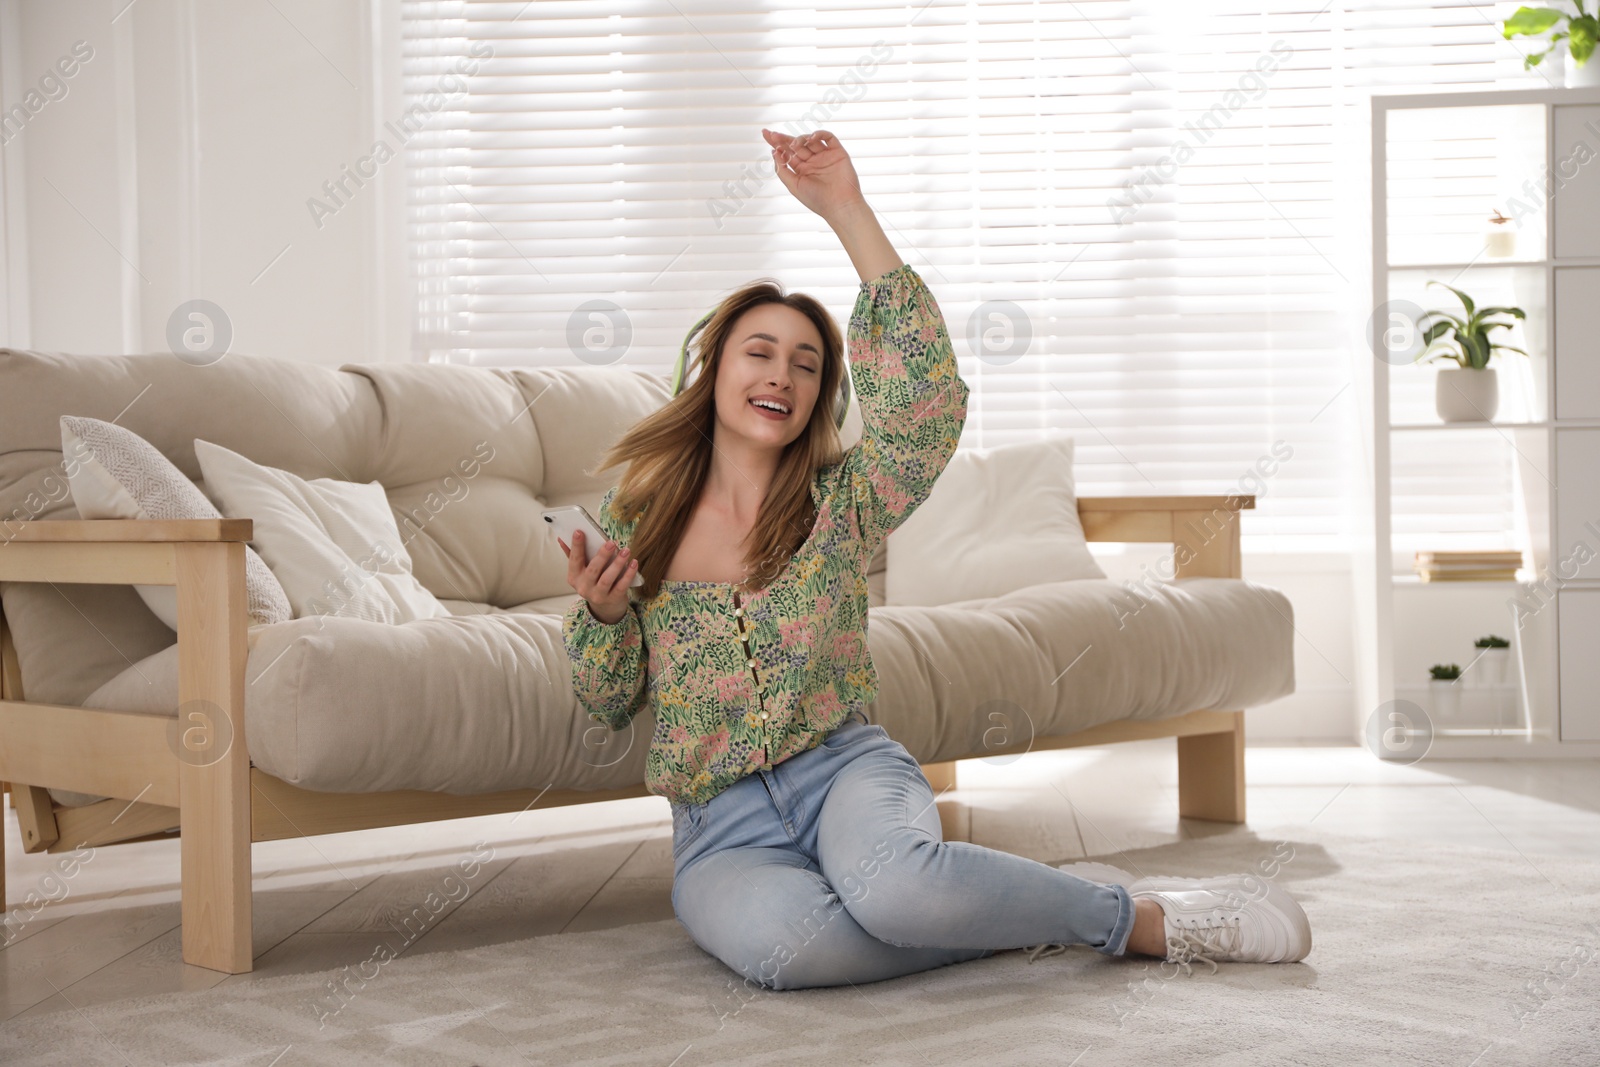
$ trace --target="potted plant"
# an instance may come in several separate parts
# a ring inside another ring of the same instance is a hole
[[[1550,45],[1545,51],[1526,55],[1524,59],[1525,69],[1532,69],[1565,40],[1570,61],[1565,71],[1565,85],[1570,88],[1600,86],[1600,62],[1589,63],[1600,34],[1600,19],[1586,10],[1584,0],[1574,0],[1577,11],[1576,15],[1554,7],[1519,7],[1503,24],[1503,37],[1508,40],[1515,36],[1537,36],[1551,30],[1556,30],[1548,40]],[[1597,14],[1600,14],[1600,0],[1597,0]]]
[[[1519,307],[1478,307],[1467,294],[1444,283],[1430,280],[1428,285],[1440,285],[1456,295],[1464,307],[1467,316],[1464,320],[1443,311],[1426,311],[1417,324],[1423,328],[1424,349],[1417,357],[1418,363],[1433,359],[1452,359],[1458,367],[1440,369],[1436,382],[1436,410],[1444,422],[1492,421],[1498,407],[1498,387],[1494,369],[1487,366],[1495,351],[1505,350],[1527,355],[1522,349],[1494,342],[1489,335],[1494,328],[1510,327],[1513,323],[1493,318],[1504,313],[1522,321],[1526,313]]]
[[[1475,640],[1474,647],[1481,650],[1474,662],[1477,679],[1482,686],[1502,686],[1507,682],[1510,653],[1508,639],[1491,634]]]
[[[1460,691],[1459,680],[1462,670],[1457,664],[1451,664],[1436,664],[1429,668],[1431,677],[1429,684],[1431,709],[1434,716],[1441,723],[1459,722],[1460,714]]]

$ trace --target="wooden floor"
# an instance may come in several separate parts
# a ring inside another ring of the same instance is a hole
[[[51,876],[67,853],[24,855],[14,811],[6,806],[8,900],[18,912],[0,959],[0,1020],[129,997],[358,965],[383,937],[409,955],[671,918],[670,812],[664,798],[648,797],[576,807],[258,844],[253,848],[255,971],[230,977],[180,961],[178,840],[157,841],[93,849],[70,877]],[[1428,762],[1406,767],[1381,763],[1360,747],[1249,747],[1246,754],[1250,827],[1265,836],[1276,825],[1312,822],[1336,831],[1600,859],[1600,762],[1525,760]],[[973,841],[1048,863],[1231,831],[1232,826],[1178,818],[1174,741],[1168,739],[963,762],[960,798],[972,808]],[[485,860],[473,878],[462,878],[456,865],[473,857]],[[20,906],[30,893],[51,901],[33,913]],[[400,912],[427,919],[396,927]]]

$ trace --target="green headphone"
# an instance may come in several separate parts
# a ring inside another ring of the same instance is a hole
[[[686,388],[689,365],[688,351],[691,341],[715,314],[714,308],[699,319],[685,337],[673,372],[671,386],[671,395],[676,396]],[[836,406],[836,428],[842,428],[850,404],[852,392],[849,368],[847,362],[842,369],[839,400]],[[697,366],[705,362],[703,357],[696,361]]]

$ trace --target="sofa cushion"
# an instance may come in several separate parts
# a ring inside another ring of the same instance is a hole
[[[64,415],[60,419],[62,448],[75,505],[82,519],[207,519],[223,516],[196,485],[152,445],[126,428],[99,419]],[[283,588],[261,558],[248,544],[245,548],[245,581],[248,610],[253,624],[279,623],[293,616]],[[134,585],[135,591],[165,624],[176,632],[179,620],[175,585]]]
[[[561,645],[559,613],[486,611],[391,626],[338,617],[300,619],[252,631],[246,690],[246,738],[253,764],[295,785],[338,793],[406,788],[468,793],[517,788],[617,789],[643,781],[645,754],[657,723],[649,708],[615,734],[590,722],[576,703]],[[1084,579],[1036,585],[998,597],[935,607],[884,607],[873,611],[868,641],[883,687],[866,712],[922,762],[982,756],[1000,714],[1009,742],[1074,731],[1120,719],[1156,719],[1200,709],[1241,709],[1294,691],[1292,607],[1282,592],[1238,579],[1188,578],[1138,589],[1108,580]],[[176,647],[146,658],[91,694],[85,706],[177,714]]]
[[[382,486],[378,481],[363,483],[327,478],[304,479],[290,472],[258,464],[227,448],[197,438],[194,445],[209,494],[229,517],[251,517],[254,522],[253,543],[282,585],[297,618],[315,614],[335,614],[387,623],[396,623],[451,614],[416,578]]]
[[[934,605],[998,596],[1036,583],[1107,577],[1089,550],[1078,513],[1073,474],[1074,438],[1058,432],[1038,440],[981,449],[958,449],[923,503],[884,541],[888,543],[887,603],[897,605]]]

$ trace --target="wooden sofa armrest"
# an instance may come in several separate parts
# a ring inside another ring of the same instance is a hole
[[[177,585],[178,559],[188,545],[225,547],[239,542],[242,574],[242,547],[253,535],[253,520],[223,518],[170,520],[32,520],[6,527],[0,535],[0,581]]]
[[[9,683],[0,705],[0,781],[89,792],[179,810],[183,961],[233,974],[252,969],[249,761],[243,712],[249,614],[245,584],[246,542],[252,537],[252,520],[219,518],[192,520],[33,520],[0,528],[0,581],[171,585],[176,587],[179,717],[175,720],[111,710],[59,707],[10,698]],[[0,905],[3,909],[4,879],[0,875]]]
[[[253,535],[253,519],[215,518],[211,519],[147,520],[34,520],[12,524],[0,534],[0,542],[110,542],[249,541]]]
[[[1087,541],[1171,543],[1174,547],[1174,577],[1242,577],[1237,516],[1239,510],[1255,508],[1255,494],[1230,494],[1225,496],[1207,495],[1079,497],[1078,514]]]

